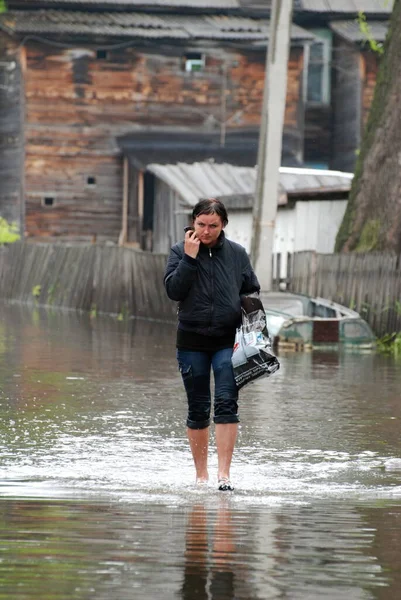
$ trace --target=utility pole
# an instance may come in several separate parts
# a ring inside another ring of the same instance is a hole
[[[258,173],[256,194],[253,217],[252,258],[262,291],[270,291],[272,283],[272,254],[279,185],[279,169],[281,165],[282,142],[287,86],[287,76],[292,16],[292,0],[273,0],[270,24],[270,33],[267,52],[265,82],[258,156]]]

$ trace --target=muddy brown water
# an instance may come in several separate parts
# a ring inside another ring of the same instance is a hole
[[[237,599],[397,599],[401,597],[401,364],[393,359],[372,354],[311,353],[282,355],[280,373],[243,390],[240,403],[241,426],[232,471],[236,492],[225,495],[216,491],[216,456],[212,431],[210,461],[211,485],[196,489],[191,459],[185,437],[185,400],[175,358],[173,326],[143,321],[119,322],[116,318],[4,305],[0,306],[0,512],[0,598],[28,600],[144,599],[222,600]]]

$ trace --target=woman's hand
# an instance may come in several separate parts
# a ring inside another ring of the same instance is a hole
[[[196,236],[195,231],[189,231],[185,234],[185,238],[184,248],[185,254],[195,259],[196,259],[199,251],[200,241]]]

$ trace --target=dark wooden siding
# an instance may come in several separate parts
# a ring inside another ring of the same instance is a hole
[[[305,111],[305,141],[304,160],[307,162],[329,164],[331,157],[332,131],[332,113],[330,105],[312,104],[307,104]]]
[[[203,72],[185,73],[182,60],[186,51],[195,50],[176,46],[143,50],[130,48],[108,53],[105,59],[98,60],[93,49],[81,45],[74,49],[61,50],[48,45],[30,44],[27,49],[26,98],[26,173],[27,231],[29,236],[59,236],[64,238],[117,240],[121,229],[123,163],[115,142],[116,136],[152,126],[168,133],[172,128],[220,130],[222,118],[226,120],[228,130],[259,126],[263,92],[265,51],[239,51],[218,47],[205,49],[206,67]],[[299,154],[302,143],[299,109],[303,51],[295,47],[291,52],[285,125],[286,135],[290,136],[295,154]],[[43,206],[44,198],[53,199],[52,206]],[[225,111],[221,100],[226,97]],[[228,78],[223,76],[225,64]]]
[[[15,47],[7,42],[4,36],[0,41],[0,216],[11,222],[19,223],[23,232],[23,215],[22,176],[23,154],[23,134],[22,119],[23,109],[22,105],[23,97],[21,87],[21,67],[19,59],[19,53]]]
[[[184,238],[184,228],[190,222],[191,208],[181,199],[179,195],[164,182],[155,177],[154,227],[153,232],[153,245],[152,247],[154,252],[168,254],[172,246],[179,240]]]
[[[358,47],[335,36],[334,42],[333,81],[333,152],[331,166],[334,169],[353,172],[361,139],[361,131],[362,117],[361,108],[362,91],[361,70],[362,58]]]

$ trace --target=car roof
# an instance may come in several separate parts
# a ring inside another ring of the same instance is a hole
[[[312,302],[325,307],[331,308],[344,316],[351,317],[360,317],[359,313],[345,306],[321,297],[315,297],[289,292],[261,292],[261,298],[266,307],[272,306],[276,310],[283,306],[288,313],[290,305],[302,307],[304,312],[301,314],[306,314],[309,305]]]

